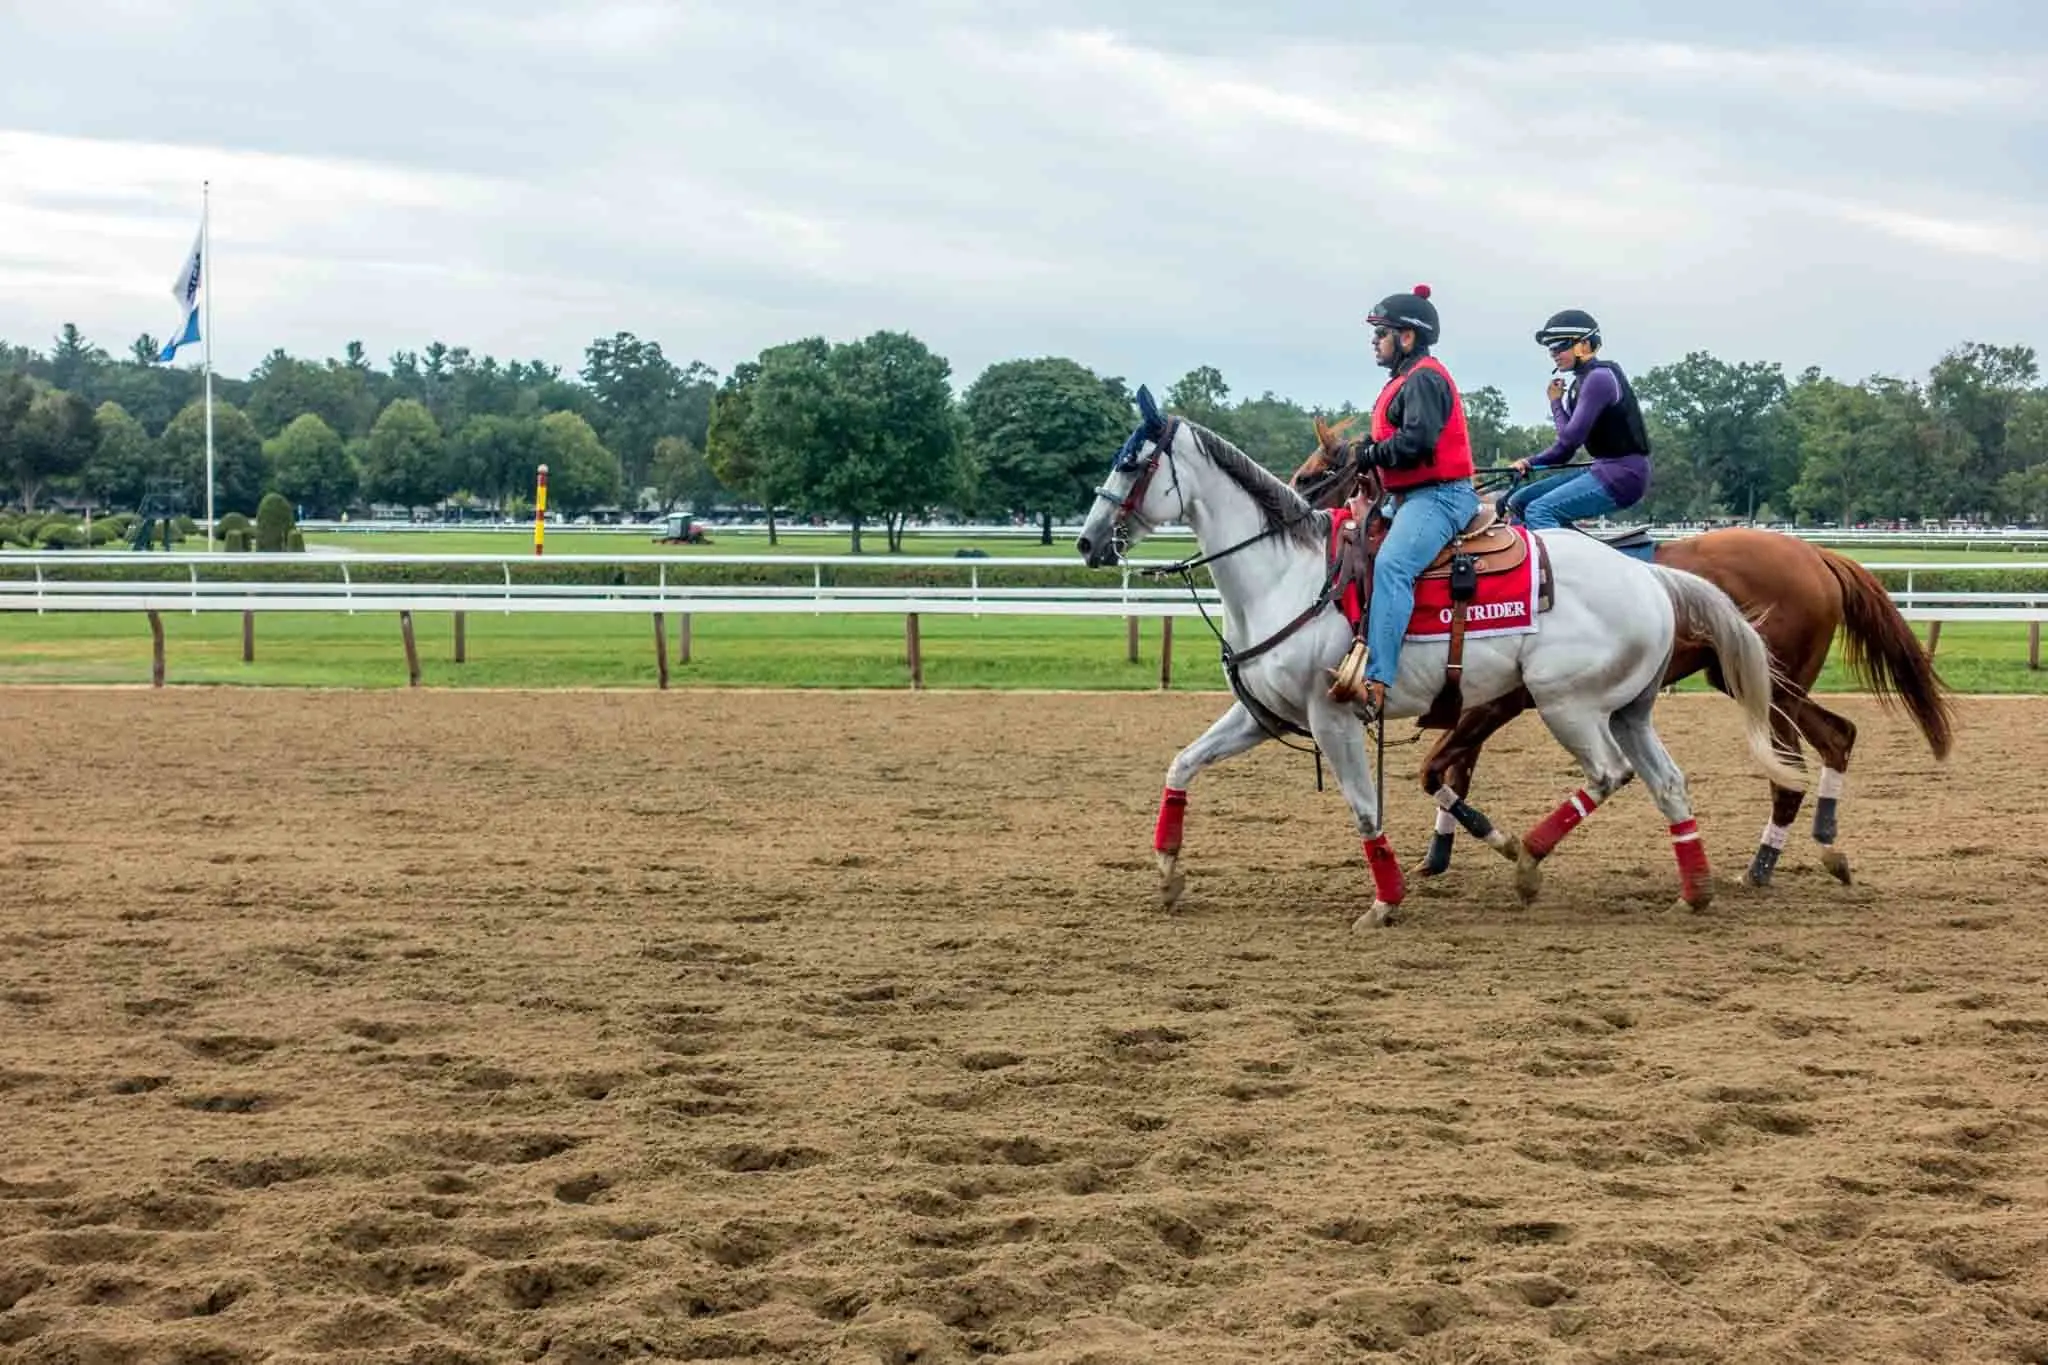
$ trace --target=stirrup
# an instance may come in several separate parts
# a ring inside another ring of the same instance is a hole
[[[1366,660],[1366,647],[1364,641],[1355,638],[1348,652],[1338,666],[1330,671],[1333,679],[1326,695],[1333,701],[1343,703],[1364,701],[1364,687],[1363,672]]]

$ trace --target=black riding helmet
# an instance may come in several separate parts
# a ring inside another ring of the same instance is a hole
[[[1583,341],[1596,347],[1601,343],[1598,323],[1590,313],[1577,309],[1566,309],[1553,314],[1535,334],[1537,343],[1551,350]]]
[[[1424,345],[1435,345],[1439,338],[1440,328],[1437,310],[1430,301],[1431,289],[1427,284],[1418,284],[1408,293],[1390,295],[1379,302],[1367,316],[1368,323],[1397,329],[1408,328],[1415,330]]]

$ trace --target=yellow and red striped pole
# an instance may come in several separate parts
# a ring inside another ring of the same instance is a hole
[[[548,466],[542,463],[538,468],[536,500],[535,504],[536,516],[534,531],[534,550],[537,557],[543,554],[543,544],[548,482]]]

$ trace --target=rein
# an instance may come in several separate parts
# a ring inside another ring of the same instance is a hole
[[[1283,719],[1249,693],[1240,676],[1241,665],[1278,647],[1328,608],[1337,596],[1340,562],[1332,556],[1319,594],[1305,609],[1268,637],[1242,649],[1234,650],[1207,611],[1193,576],[1193,570],[1216,562],[1285,531],[1318,511],[1316,500],[1357,471],[1329,469],[1300,493],[1306,510],[1267,527],[1256,534],[1213,553],[1197,555],[1164,565],[1139,567],[1135,572],[1149,578],[1176,576],[1184,582],[1201,617],[1218,642],[1227,681],[1234,695],[1267,735],[1284,746],[1316,757],[1316,790],[1323,790],[1321,752],[1309,731]],[[1173,459],[1170,443],[1180,420],[1174,417],[1160,438],[1148,466],[1118,507],[1120,517],[1131,518],[1163,454],[1171,467]],[[1366,724],[1374,738],[1380,766],[1379,781],[1384,782],[1384,719],[1376,719]],[[1289,734],[1311,738],[1309,747],[1291,742]],[[1110,498],[1106,490],[1097,489],[1097,497]],[[1180,486],[1176,469],[1173,473],[1176,490]],[[1400,743],[1415,743],[1420,734]]]

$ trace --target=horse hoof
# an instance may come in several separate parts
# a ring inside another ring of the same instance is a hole
[[[1371,909],[1356,919],[1353,924],[1354,933],[1384,927],[1394,922],[1399,906],[1376,899]]]
[[[1844,886],[1852,884],[1850,864],[1845,854],[1832,847],[1823,847],[1821,855],[1822,864],[1826,871]]]
[[[1524,852],[1518,855],[1514,881],[1514,889],[1520,903],[1525,906],[1534,902],[1541,890],[1542,876],[1540,861]]]
[[[1713,903],[1714,897],[1713,890],[1704,888],[1688,896],[1681,895],[1680,904],[1695,913],[1705,912]]]
[[[1163,908],[1170,910],[1176,907],[1182,896],[1185,884],[1185,874],[1178,866],[1178,855],[1158,854],[1157,859],[1161,875],[1160,891]]]
[[[1499,842],[1489,844],[1507,860],[1519,863],[1522,852],[1522,847],[1519,839],[1511,834],[1502,833]]]

